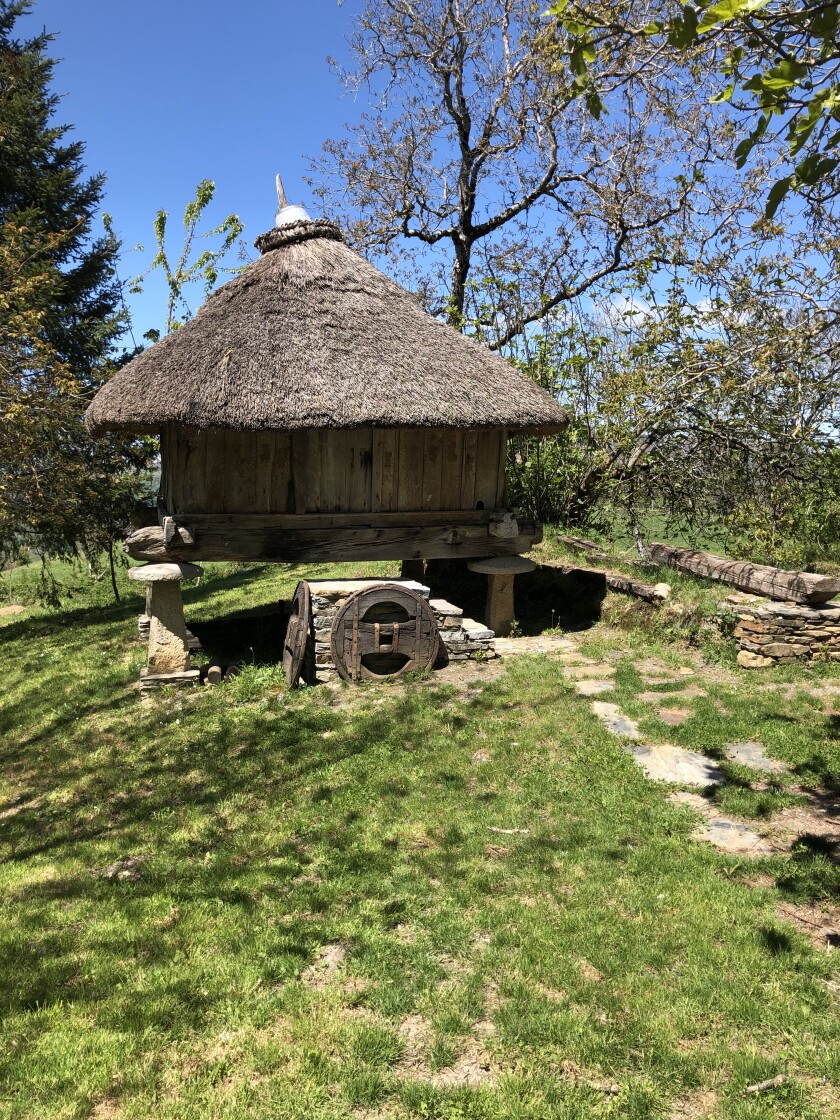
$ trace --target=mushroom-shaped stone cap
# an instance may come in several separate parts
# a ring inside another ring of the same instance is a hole
[[[136,581],[153,582],[175,581],[195,579],[204,573],[200,566],[185,562],[172,562],[168,563],[150,564],[130,568],[128,572],[128,578]]]
[[[511,575],[529,572],[534,570],[536,566],[534,562],[524,557],[517,555],[510,555],[506,556],[499,556],[476,560],[468,562],[468,569],[474,572],[490,575]]]

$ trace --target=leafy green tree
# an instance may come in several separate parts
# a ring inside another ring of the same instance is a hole
[[[120,246],[111,232],[95,233],[95,220],[103,189],[103,176],[85,177],[82,142],[67,140],[68,128],[52,121],[60,98],[48,90],[55,64],[46,54],[51,40],[46,33],[22,40],[13,37],[16,22],[32,8],[28,0],[0,0],[0,555],[18,556],[22,547],[44,554],[74,555],[79,547],[91,555],[104,542],[113,542],[127,518],[142,467],[148,465],[149,451],[144,443],[115,440],[94,444],[83,429],[83,411],[92,395],[115,366],[115,346],[125,326],[121,292],[115,269]]]
[[[775,182],[767,197],[767,217],[771,217],[786,194],[793,190],[821,203],[838,193],[837,171],[840,157],[840,65],[840,5],[822,0],[699,0],[690,3],[666,2],[654,13],[626,0],[556,0],[549,10],[557,19],[558,34],[553,43],[555,59],[566,58],[578,93],[595,112],[601,104],[600,64],[641,39],[689,53],[702,49],[714,51],[722,83],[713,100],[730,103],[742,118],[741,129],[746,133],[735,152],[736,165],[743,166],[756,148],[782,138],[787,142],[789,173]]]

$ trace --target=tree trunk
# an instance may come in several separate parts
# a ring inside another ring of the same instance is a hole
[[[455,254],[452,268],[449,304],[447,317],[449,324],[460,330],[463,326],[466,297],[466,284],[471,265],[471,245],[462,234],[452,238]]]
[[[818,605],[828,601],[840,593],[840,579],[818,574],[785,571],[768,566],[722,558],[705,552],[670,546],[655,542],[648,547],[647,554],[651,560],[703,577],[732,585],[742,590],[774,599],[809,605]]]
[[[113,542],[109,539],[107,548],[109,561],[110,576],[114,595],[116,603],[120,603],[121,601],[116,578],[115,565],[113,547]]]

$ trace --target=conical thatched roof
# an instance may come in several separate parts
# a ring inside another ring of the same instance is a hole
[[[339,228],[321,219],[273,229],[256,240],[263,255],[210,297],[195,318],[126,365],[101,389],[87,411],[87,425],[94,434],[113,428],[151,432],[172,421],[196,428],[281,429],[370,426],[475,428],[500,427],[523,431],[557,431],[567,423],[563,408],[509,363],[426,314],[413,297],[344,244]]]

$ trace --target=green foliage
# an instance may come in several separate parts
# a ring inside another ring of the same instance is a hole
[[[198,184],[194,198],[187,203],[183,217],[184,238],[176,260],[171,260],[166,245],[168,214],[164,209],[158,210],[154,223],[156,254],[147,271],[133,280],[130,289],[133,294],[141,293],[144,280],[158,268],[164,273],[168,289],[168,298],[164,334],[180,327],[193,314],[187,299],[187,292],[191,285],[200,282],[205,299],[216,285],[225,259],[243,232],[243,223],[236,214],[231,213],[216,227],[202,233],[198,232],[201,222],[214,197],[216,183],[205,178]],[[203,239],[221,239],[217,245],[203,249],[194,259],[190,260],[197,237]],[[162,333],[154,327],[143,335],[149,342],[157,342]]]
[[[71,555],[80,545],[91,557],[112,544],[136,498],[139,470],[148,464],[148,448],[144,443],[113,439],[97,444],[88,438],[81,417],[92,395],[117,366],[113,351],[125,324],[115,267],[120,246],[110,230],[97,237],[94,226],[104,184],[102,176],[84,178],[83,143],[64,141],[68,128],[51,123],[60,98],[50,92],[54,63],[46,54],[51,38],[45,33],[23,42],[13,38],[14,25],[30,4],[0,2],[0,313],[0,559],[12,563],[29,549],[52,555]]]
[[[788,1071],[796,1092],[750,1098],[751,1120],[819,1120],[840,1082],[831,953],[814,950],[791,922],[775,916],[782,894],[836,900],[836,868],[816,850],[759,861],[770,887],[748,885],[754,868],[690,840],[697,817],[669,801],[593,716],[552,657],[513,658],[501,674],[478,666],[465,693],[444,684],[285,692],[279,666],[259,662],[230,685],[139,698],[132,687],[145,654],[132,637],[142,591],[124,579],[125,604],[107,606],[97,586],[70,607],[0,621],[0,793],[4,806],[0,876],[0,1070],[3,1115],[11,1120],[116,1114],[165,1120],[345,1120],[352,1112],[483,1120],[666,1116],[716,1091],[721,1118],[743,1117],[746,1085]],[[807,693],[793,699],[735,670],[709,681],[695,719],[667,728],[639,701],[647,740],[709,749],[756,736],[807,780],[840,778],[840,757],[832,723]],[[201,585],[184,589],[189,623],[274,604],[312,571],[265,566],[250,575],[210,564]],[[642,684],[630,656],[616,661],[617,701],[628,711]],[[626,644],[677,665],[687,660],[679,648],[638,632]],[[771,670],[771,681],[807,685],[802,669]],[[250,675],[262,674],[262,688],[239,692],[232,686]],[[330,971],[318,967],[325,949],[341,946]],[[617,1097],[591,1086],[617,1085]]]
[[[625,43],[641,36],[685,53],[711,49],[726,85],[712,100],[729,103],[753,125],[736,152],[736,163],[741,168],[757,145],[770,141],[777,129],[767,127],[775,121],[786,140],[792,172],[776,181],[766,199],[765,217],[772,218],[785,196],[793,190],[823,202],[836,194],[835,172],[840,160],[834,153],[840,143],[840,53],[838,46],[839,4],[814,0],[792,3],[787,0],[698,0],[694,3],[662,4],[660,17],[640,25],[632,5],[610,0],[597,4],[562,1],[549,8],[561,33],[555,41],[555,51],[568,57],[566,65],[574,76],[573,91],[593,111],[598,98],[598,67]]]

